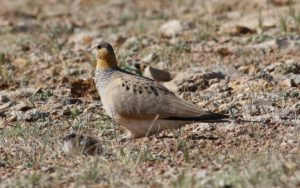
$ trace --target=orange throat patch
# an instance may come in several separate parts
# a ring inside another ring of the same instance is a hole
[[[97,63],[96,68],[99,69],[114,68],[118,67],[117,64],[116,60],[114,58],[111,58],[107,59],[97,59]]]

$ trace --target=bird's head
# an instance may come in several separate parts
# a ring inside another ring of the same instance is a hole
[[[103,42],[98,42],[91,47],[91,49],[97,61],[97,65],[96,67],[97,69],[116,68],[118,67],[115,55],[113,48],[109,43]]]

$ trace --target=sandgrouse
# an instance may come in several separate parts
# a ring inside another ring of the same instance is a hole
[[[227,122],[229,116],[205,111],[199,109],[194,105],[187,102],[178,97],[172,92],[158,82],[153,80],[124,71],[118,65],[114,51],[111,45],[105,42],[99,42],[92,47],[97,63],[95,74],[95,82],[102,101],[103,107],[107,114],[116,122],[127,129],[131,138],[135,138],[147,136],[154,134],[166,129],[174,129],[184,125],[199,122]]]

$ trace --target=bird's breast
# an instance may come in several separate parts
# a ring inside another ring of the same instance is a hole
[[[120,116],[117,111],[115,102],[117,102],[113,99],[115,99],[113,96],[115,91],[107,88],[103,92],[102,90],[102,94],[100,94],[103,107],[103,108],[109,117],[110,116],[113,120],[118,122],[120,118]]]

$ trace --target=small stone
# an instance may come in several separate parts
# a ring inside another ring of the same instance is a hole
[[[160,61],[162,62],[158,62],[156,65],[157,68],[160,69],[167,69],[169,64],[171,63],[167,61],[166,62],[164,61]]]
[[[256,31],[248,27],[240,25],[236,25],[230,32],[230,34],[235,35],[251,34],[257,33],[256,32]]]
[[[41,167],[41,171],[47,173],[51,173],[55,172],[55,168],[53,167]]]
[[[209,13],[209,14],[214,15],[217,13],[221,13],[227,11],[225,12],[230,12],[225,10],[231,10],[229,9],[233,6],[228,3],[232,1],[222,0],[211,0],[209,1],[204,1],[206,6],[206,8]]]
[[[17,105],[16,105],[15,109],[18,111],[23,111],[24,112],[29,110],[33,108],[34,108],[34,104],[33,104],[29,102],[22,101]]]
[[[256,105],[254,105],[250,104],[252,105],[248,105],[244,106],[247,108],[249,114],[251,114],[253,116],[261,114],[260,113],[259,107]]]
[[[51,110],[50,115],[58,115],[60,111],[61,110],[55,109],[53,110]]]
[[[36,121],[40,119],[44,119],[49,116],[49,113],[47,112],[34,111],[36,110],[32,111],[30,111],[25,113],[24,118],[24,120],[29,122]]]
[[[291,49],[298,48],[299,44],[299,37],[295,37],[292,35],[287,36],[278,38],[276,38],[276,44],[278,49],[281,49],[286,50]],[[289,61],[291,60],[286,60]]]
[[[287,143],[291,145],[297,144],[297,141],[295,140],[290,139],[286,141],[288,142]]]
[[[293,0],[270,0],[269,3],[270,1],[273,5],[278,6],[282,6],[291,5],[293,2]]]
[[[100,37],[100,36],[99,32],[93,31],[77,31],[76,33],[70,36],[68,40],[69,40],[70,43],[75,43],[76,45],[81,44],[88,45],[92,44],[92,41],[96,38]]]
[[[62,149],[65,153],[66,154],[72,155],[77,154],[92,155],[98,155],[103,153],[103,148],[101,143],[96,139],[89,136],[85,136],[80,134],[72,133],[71,134],[64,136],[62,140]]]
[[[217,88],[217,92],[223,92],[232,90],[233,89],[226,84],[219,84]]]
[[[220,79],[218,78],[214,78],[209,80],[209,85],[215,84],[220,82]]]
[[[180,20],[173,20],[169,21],[164,24],[160,27],[160,32],[162,36],[171,38],[175,37],[179,35],[183,32],[183,26]]]
[[[272,79],[273,81],[273,76],[269,74],[269,73],[265,71],[262,71],[258,73],[257,76],[258,79],[262,79],[268,81],[269,83]]]
[[[3,161],[0,161],[0,168],[3,168],[7,166],[7,163]]]
[[[293,79],[285,79],[281,81],[280,80],[279,85],[280,85],[284,87],[296,87],[297,86],[294,81]]]
[[[78,104],[82,104],[83,103],[81,99],[75,98],[67,98],[69,99],[65,99],[63,103],[65,105]]]
[[[263,50],[275,48],[277,47],[276,42],[275,40],[268,40],[270,41],[266,41],[261,43],[250,45],[251,48],[260,49],[265,49]]]
[[[126,49],[130,49],[138,44],[139,42],[138,38],[134,37],[131,37],[129,38],[124,42],[123,47]]]
[[[35,96],[37,94],[43,93],[43,89],[40,87],[38,88],[34,91]]]
[[[288,146],[288,144],[287,143],[283,141],[280,145],[281,148],[285,148],[285,150]]]
[[[0,111],[5,111],[6,110],[17,103],[14,102],[12,101],[9,102],[5,103],[1,105],[0,106]]]
[[[85,108],[83,112],[86,113],[95,113],[96,109],[100,109],[101,107],[101,105],[97,103],[93,103],[91,104],[90,104]]]
[[[142,62],[146,63],[150,63],[157,59],[158,57],[158,55],[154,53],[151,53],[149,54],[141,60]]]
[[[12,63],[13,65],[19,68],[23,68],[27,65],[28,61],[28,60],[22,58],[18,58],[12,61]]]
[[[72,113],[70,109],[68,108],[67,108],[63,110],[62,114],[65,116],[70,116]]]
[[[0,95],[0,103],[2,103],[2,104],[10,101],[10,99],[6,96],[4,95]]]
[[[144,72],[144,76],[157,81],[166,82],[171,80],[171,74],[168,72],[163,70],[157,69],[149,66],[145,68]]]
[[[273,72],[276,68],[279,64],[280,66],[280,63],[273,63],[271,64],[267,66],[266,66],[264,70],[269,72]]]
[[[244,73],[245,74],[251,74],[255,72],[255,68],[252,66],[241,66],[237,69],[240,71]]]
[[[295,154],[299,154],[300,152],[300,148],[299,147],[295,147],[291,149],[290,152]]]
[[[117,35],[119,34],[111,33],[113,34],[109,35],[109,40],[113,42],[111,43],[114,43],[118,45],[122,45],[126,40],[126,37],[122,35]]]
[[[0,117],[5,118],[3,117],[7,117],[6,116],[4,112],[0,112]]]
[[[221,113],[229,113],[227,112],[236,113],[234,112],[235,108],[233,108],[231,110],[232,105],[230,104],[221,104],[220,106],[219,104],[218,111]]]
[[[216,51],[217,54],[223,57],[228,56],[233,54],[233,52],[227,48],[221,47],[222,48],[218,48]]]
[[[291,73],[284,76],[288,77],[286,78],[292,79],[295,84],[295,85],[300,86],[300,74],[295,74]]]
[[[275,67],[275,71],[284,75],[288,74],[289,73],[300,74],[300,63],[296,62],[292,59],[288,60],[286,60],[286,61],[279,64]]]
[[[17,121],[18,117],[15,115],[13,115],[9,117],[5,120],[8,122],[13,122]]]
[[[203,73],[203,77],[206,79],[213,79],[217,78],[220,79],[224,79],[225,77],[225,75],[221,72],[217,72],[211,71],[213,72],[209,72]]]

